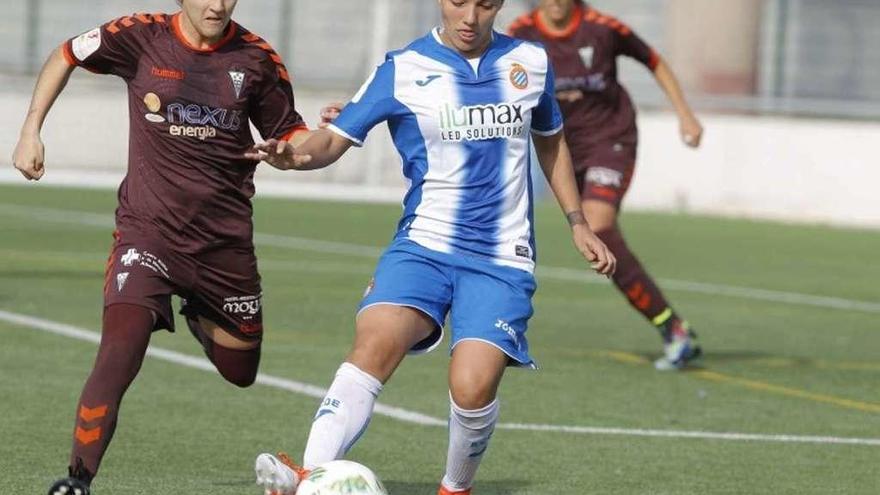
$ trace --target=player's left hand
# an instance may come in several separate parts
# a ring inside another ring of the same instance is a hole
[[[278,169],[283,170],[296,169],[311,162],[311,155],[306,155],[298,154],[294,146],[290,142],[283,140],[271,139],[261,143],[255,144],[251,150],[244,154],[244,158],[252,160],[263,161]]]
[[[330,123],[331,123],[340,115],[341,111],[345,104],[341,102],[333,102],[321,109],[320,115],[321,121],[317,126],[321,129],[327,128]]]
[[[587,224],[577,224],[572,227],[573,240],[577,248],[588,262],[589,261],[592,269],[598,273],[610,277],[616,272],[617,261],[615,257],[604,243],[592,231]]]
[[[698,119],[691,113],[680,118],[680,134],[683,142],[689,147],[696,148],[700,146],[704,130]]]

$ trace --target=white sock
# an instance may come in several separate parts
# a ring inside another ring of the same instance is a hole
[[[451,411],[449,425],[449,442],[446,471],[442,483],[445,488],[452,491],[460,491],[470,489],[479,466],[495,427],[499,414],[499,404],[497,399],[483,408],[470,411],[462,409],[451,400]]]
[[[371,417],[375,401],[382,389],[381,382],[349,362],[341,365],[336,374],[334,380],[320,406],[313,422],[303,459],[303,467],[311,469],[330,461],[341,459],[365,431]]]

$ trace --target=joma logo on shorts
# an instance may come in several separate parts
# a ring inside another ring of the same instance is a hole
[[[518,341],[517,332],[509,323],[503,320],[498,319],[494,327],[500,329],[505,332],[516,342]]]

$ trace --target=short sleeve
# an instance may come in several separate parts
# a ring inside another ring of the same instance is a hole
[[[563,116],[555,96],[555,77],[553,69],[548,60],[547,71],[545,78],[545,86],[538,103],[532,114],[532,120],[531,127],[533,133],[543,136],[551,136],[560,132],[563,126]]]
[[[529,39],[528,35],[528,27],[532,25],[531,17],[528,15],[523,15],[516,19],[508,26],[507,35],[515,38],[524,39]]]
[[[277,139],[288,140],[297,132],[309,130],[302,117],[295,108],[295,99],[290,79],[286,68],[267,57],[261,68],[264,73],[264,84],[254,97],[251,103],[250,118],[263,139]]]
[[[393,59],[388,58],[382,65],[378,66],[337,118],[328,128],[332,131],[350,140],[357,146],[362,146],[367,135],[374,126],[393,117],[395,112],[400,106],[394,96],[395,67]]]
[[[164,16],[141,14],[116,19],[67,41],[62,47],[65,58],[69,64],[82,67],[95,73],[115,75],[130,80],[136,75],[139,59],[149,41],[147,25],[157,22],[167,22]]]
[[[617,41],[618,54],[630,57],[638,61],[647,67],[653,72],[659,63],[659,55],[640,37],[634,32],[626,26],[621,24],[619,28],[615,30]]]

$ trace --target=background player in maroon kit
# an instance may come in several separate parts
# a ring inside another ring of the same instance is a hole
[[[117,75],[126,81],[129,95],[130,141],[128,173],[119,188],[115,238],[106,273],[102,338],[95,365],[84,387],[77,410],[69,478],[56,483],[49,493],[86,493],[114,432],[120,400],[140,368],[152,331],[175,328],[170,295],[175,294],[183,298],[182,310],[190,329],[223,377],[240,388],[253,384],[259,363],[262,334],[261,288],[252,239],[253,176],[257,162],[242,157],[254,144],[249,126],[252,121],[264,138],[289,139],[299,144],[309,133],[295,109],[290,78],[280,58],[265,41],[230,20],[237,0],[182,0],[178,14],[139,14],[117,19],[64,43],[49,58],[42,71],[12,161],[27,179],[38,180],[43,176],[43,146],[39,133],[48,111],[77,65],[97,73]]]
[[[658,369],[678,369],[701,353],[687,322],[672,309],[659,289],[629,248],[622,235],[617,219],[620,206],[633,174],[638,140],[634,107],[629,96],[617,79],[617,56],[624,55],[634,58],[649,68],[679,115],[681,137],[688,146],[699,147],[703,130],[684,98],[675,76],[662,58],[627,26],[612,17],[604,15],[580,0],[542,0],[537,10],[518,18],[509,29],[513,36],[543,43],[549,53],[556,75],[557,98],[565,117],[565,135],[570,147],[581,192],[584,211],[590,224],[617,258],[619,266],[612,279],[634,307],[659,329],[664,341],[664,356],[655,363]]]

